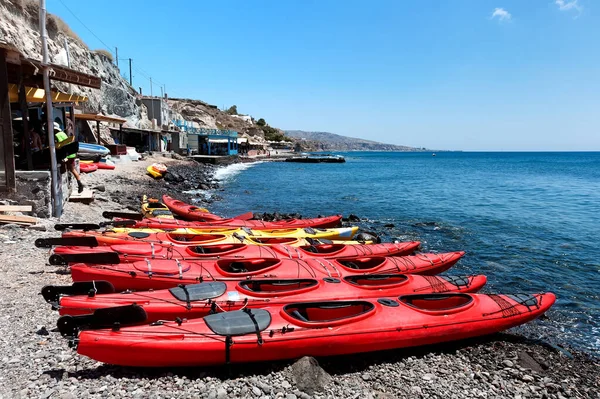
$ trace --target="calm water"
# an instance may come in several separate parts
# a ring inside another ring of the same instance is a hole
[[[300,212],[304,217],[337,213],[354,214],[369,220],[360,224],[380,233],[385,240],[421,240],[426,251],[467,250],[467,255],[454,269],[453,273],[479,273],[487,275],[489,282],[485,292],[502,292],[506,293],[552,291],[558,295],[558,300],[547,321],[535,323],[531,333],[597,353],[600,348],[600,153],[439,153],[433,158],[430,153],[359,153],[343,153],[348,161],[344,164],[310,165],[278,162],[231,166],[219,172],[226,191],[219,193],[224,199],[211,205],[211,210],[229,216],[251,210],[257,212]],[[391,223],[394,228],[384,228]]]

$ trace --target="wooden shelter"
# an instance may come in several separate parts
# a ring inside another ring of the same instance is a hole
[[[0,180],[0,191],[16,191],[14,148],[14,139],[11,108],[20,109],[23,116],[22,121],[28,168],[31,169],[29,128],[28,127],[28,111],[30,102],[46,102],[43,80],[43,64],[39,61],[27,58],[14,46],[4,43],[0,43]],[[50,80],[59,81],[97,89],[101,88],[101,78],[79,72],[63,66],[50,64]],[[85,97],[71,95],[52,90],[52,99],[61,103],[73,103],[84,101]]]

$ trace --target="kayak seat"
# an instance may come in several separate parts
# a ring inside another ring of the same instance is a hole
[[[201,283],[176,287],[169,289],[170,293],[177,299],[184,302],[189,302],[198,301],[216,298],[224,294],[227,289],[227,285],[222,282],[204,282],[206,283]]]
[[[169,209],[164,204],[157,202],[150,202],[146,204],[146,207],[149,209]]]
[[[192,249],[192,252],[199,254],[219,254],[232,251],[246,247],[246,244],[220,244],[222,245],[217,245],[197,246]]]
[[[434,312],[444,312],[464,308],[473,303],[473,297],[467,294],[459,293],[454,294],[428,294],[406,295],[398,297],[399,301],[409,306],[423,311]]]
[[[349,283],[357,286],[368,287],[373,287],[373,288],[392,285],[401,284],[407,281],[408,277],[404,275],[398,274],[383,274],[379,275],[360,275],[348,276],[344,277],[344,280]]]
[[[200,242],[213,241],[225,238],[225,235],[199,234],[178,234],[168,233],[168,238],[174,242]]]
[[[269,312],[263,309],[246,309],[244,310],[225,312],[209,315],[202,319],[213,333],[223,336],[237,336],[249,334],[256,334],[266,329],[271,324],[271,316]]]
[[[234,261],[225,259],[223,260],[217,261],[217,267],[227,273],[252,273],[259,272],[265,269],[270,268],[280,263],[282,261],[279,259],[270,259],[238,260]]]
[[[320,302],[288,304],[284,306],[283,311],[293,318],[306,323],[329,323],[352,319],[363,315],[373,310],[374,306],[372,303],[364,301],[334,301],[330,302]]]

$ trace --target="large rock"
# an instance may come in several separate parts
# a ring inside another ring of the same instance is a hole
[[[292,365],[292,372],[294,381],[298,389],[311,395],[316,392],[324,390],[327,385],[331,383],[332,379],[330,375],[324,370],[320,366],[317,360],[312,357],[305,356]]]

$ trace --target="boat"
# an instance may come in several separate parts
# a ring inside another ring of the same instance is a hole
[[[80,172],[85,173],[90,173],[94,172],[99,168],[93,163],[80,163],[79,168],[80,168]]]
[[[350,245],[373,244],[373,241],[340,240],[318,239],[299,237],[265,237],[249,236],[245,234],[238,234],[235,230],[232,234],[220,233],[177,233],[165,231],[153,232],[141,232],[133,230],[129,232],[116,232],[109,230],[103,231],[64,231],[61,238],[44,238],[36,240],[36,246],[43,248],[50,248],[56,245],[101,246],[136,243],[145,243],[152,244],[156,247],[161,246],[177,248],[182,248],[192,245],[202,245],[218,243],[222,244],[229,243],[246,243],[254,245],[274,245],[285,244],[293,247],[323,244],[339,244]],[[399,243],[387,243],[377,244],[387,248],[396,248],[404,243]],[[378,247],[368,247],[374,250]]]
[[[193,229],[214,229],[219,228],[223,229],[240,228],[248,228],[258,230],[301,228],[313,228],[315,229],[328,228],[323,226],[338,226],[341,219],[341,215],[335,215],[321,218],[303,219],[291,219],[272,222],[258,220],[228,219],[223,219],[205,222],[195,221],[189,221],[173,219],[145,218],[130,225],[135,228],[168,229],[188,228]],[[127,219],[116,219],[116,221],[125,221],[129,223]]]
[[[152,243],[134,243],[92,247],[88,246],[57,246],[52,253],[60,256],[68,262],[77,262],[77,257],[65,257],[65,255],[72,255],[96,253],[101,254],[113,253],[119,256],[120,262],[130,262],[148,259],[175,259],[186,260],[224,258],[296,258],[300,259],[311,258],[333,259],[372,256],[402,256],[411,254],[420,246],[419,242],[390,243],[382,244],[355,245],[335,244],[315,244],[296,247],[282,244],[258,245],[236,242],[238,243],[228,243],[180,246],[165,246]],[[62,264],[61,258],[57,258],[58,264]]]
[[[160,172],[154,169],[152,165],[149,165],[146,169],[148,174],[152,177],[156,179],[158,179],[163,177],[163,173]]]
[[[138,227],[130,228],[124,228],[116,227],[109,229],[116,233],[123,233],[127,234],[134,233],[138,233],[142,234],[149,233],[157,233],[167,230],[172,233],[177,234],[236,234],[240,236],[267,237],[284,237],[324,239],[351,240],[357,233],[359,228],[357,226],[337,228],[322,229],[320,228],[315,229],[310,227],[304,228],[295,228],[257,229],[252,229],[245,227],[241,228],[224,226],[220,228],[211,227],[203,228],[171,228],[167,227],[157,228],[142,228]],[[169,222],[171,219],[163,219],[153,218],[158,221],[163,220]]]
[[[168,207],[162,203],[155,199],[150,199],[144,194],[142,198],[141,212],[144,217],[160,218],[169,219],[174,219],[174,216]]]
[[[121,327],[118,320],[122,318],[132,321],[146,320],[145,309],[137,305],[97,310],[88,320],[88,329],[80,330],[74,316],[62,316],[58,322],[59,331],[76,347],[79,354],[104,363],[123,366],[142,367],[195,367],[239,363],[265,362],[309,356],[334,356],[428,345],[491,334],[526,323],[542,315],[554,304],[556,297],[551,293],[505,295],[490,294],[447,293],[443,294],[413,294],[390,297],[338,301],[300,302],[212,314],[200,319],[178,319],[173,322],[158,322],[142,326]]]
[[[297,156],[285,159],[286,162],[307,163],[345,163],[345,159],[342,155],[322,154],[302,154],[301,156]]]
[[[342,216],[336,215],[321,218],[303,219],[289,219],[271,222],[267,222],[256,220],[248,220],[248,216],[253,217],[251,212],[239,216],[235,218],[225,219],[206,211],[205,209],[197,207],[175,199],[169,196],[163,195],[163,202],[173,213],[186,220],[200,222],[211,222],[221,224],[236,226],[243,226],[255,228],[258,227],[269,227],[273,228],[280,227],[288,228],[295,227],[302,228],[300,227],[326,228],[339,226]]]
[[[409,274],[432,275],[441,273],[449,269],[463,256],[465,252],[451,252],[439,254],[422,254],[398,257],[362,257],[339,259],[320,259],[316,258],[294,259],[258,258],[195,260],[178,260],[146,259],[139,261],[120,263],[119,256],[114,256],[111,263],[106,263],[106,258],[94,252],[85,260],[89,263],[75,263],[70,266],[72,281],[77,282],[107,280],[118,290],[142,290],[171,288],[181,284],[189,284],[198,282],[266,278],[284,279],[293,278],[341,278],[352,275],[379,274]]]
[[[92,164],[95,165],[96,165],[98,169],[110,170],[114,170],[115,169],[115,165],[111,163],[103,162],[96,162]]]
[[[78,283],[68,286],[44,286],[41,292],[45,300],[59,310],[60,315],[88,315],[98,309],[137,304],[143,308],[146,314],[145,323],[182,318],[200,318],[213,313],[234,311],[243,308],[258,308],[308,300],[318,302],[334,300],[353,300],[359,298],[395,297],[404,294],[415,294],[457,292],[477,292],[486,284],[486,276],[428,276],[393,274],[350,276],[338,280],[328,279],[272,279],[198,283],[161,290],[135,292],[129,291],[117,292],[109,282],[101,281]]]
[[[85,154],[100,155],[104,156],[110,154],[110,150],[107,148],[101,145],[96,144],[86,143],[79,142],[79,146],[78,153]]]

